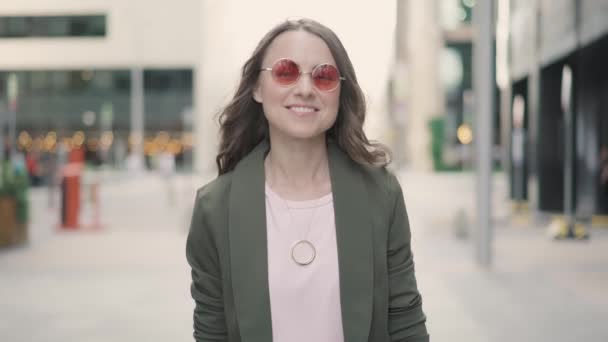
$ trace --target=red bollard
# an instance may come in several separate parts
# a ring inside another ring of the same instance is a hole
[[[79,228],[80,195],[80,173],[82,167],[80,163],[70,163],[63,169],[62,197],[61,227],[65,229],[75,229]]]

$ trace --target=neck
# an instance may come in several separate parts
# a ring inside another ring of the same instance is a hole
[[[312,140],[302,140],[286,142],[273,141],[271,136],[271,149],[265,160],[266,181],[274,190],[287,197],[300,199],[324,194],[330,190],[330,183],[329,168],[325,135],[320,138]]]

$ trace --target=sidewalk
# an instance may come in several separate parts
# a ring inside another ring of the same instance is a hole
[[[190,276],[184,253],[186,233],[194,192],[187,176],[178,179],[179,199],[172,207],[163,201],[166,196],[165,185],[156,174],[143,174],[134,179],[115,177],[101,185],[102,230],[84,229],[77,231],[62,231],[57,229],[58,211],[48,211],[46,189],[34,189],[31,194],[32,202],[31,235],[30,244],[23,247],[0,251],[0,341],[21,342],[43,341],[54,342],[191,341],[193,303],[189,295]]]
[[[171,206],[163,202],[166,186],[156,175],[146,174],[134,179],[113,179],[101,186],[102,230],[56,231],[57,213],[47,210],[44,189],[32,191],[31,243],[24,247],[0,251],[0,340],[13,342],[48,341],[96,342],[101,341],[191,341],[192,311],[193,304],[189,292],[189,272],[184,253],[185,237],[196,186],[203,183],[182,174],[176,179],[177,201]],[[508,212],[504,204],[505,182],[498,176],[495,181],[494,206],[500,225],[495,229],[494,262],[492,270],[480,270],[474,262],[472,239],[455,238],[454,218],[461,208],[473,212],[473,178],[462,174],[423,174],[405,173],[400,175],[411,223],[418,280],[433,341],[499,342],[504,341],[607,341],[608,292],[608,230],[593,230],[590,242],[556,242],[546,238],[542,227],[514,227],[507,224]]]
[[[608,341],[608,328],[606,322],[608,309],[608,230],[596,229],[592,231],[590,241],[553,241],[546,236],[546,226],[526,226],[510,224],[510,213],[506,204],[507,188],[504,175],[499,174],[494,176],[492,197],[495,222],[493,245],[493,263],[491,269],[485,270],[478,266],[474,259],[473,227],[469,225],[469,237],[465,239],[457,238],[454,219],[461,208],[468,211],[469,223],[474,217],[474,185],[472,175],[462,174],[418,174],[404,173],[400,178],[404,191],[414,237],[413,243],[419,286],[422,293],[430,333],[434,341],[493,341],[567,342],[574,341]]]

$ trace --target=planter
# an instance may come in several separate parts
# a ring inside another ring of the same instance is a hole
[[[17,216],[16,218],[17,206],[16,201],[10,197],[2,196],[4,197],[0,197],[0,247],[10,246],[18,242],[19,237],[17,225]]]
[[[1,171],[0,174],[0,247],[10,246],[25,243],[28,238],[29,202],[28,190],[29,188],[27,174],[23,168],[13,164],[9,161],[0,162]]]

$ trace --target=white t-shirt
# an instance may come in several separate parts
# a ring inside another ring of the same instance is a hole
[[[298,201],[284,200],[266,184],[266,205],[269,285],[273,338],[273,342],[340,342],[344,340],[341,314],[339,273],[333,199],[331,193],[315,200]],[[309,265],[299,265],[292,259],[291,250],[294,243],[299,240],[308,240],[314,245],[316,252],[315,258]]]

